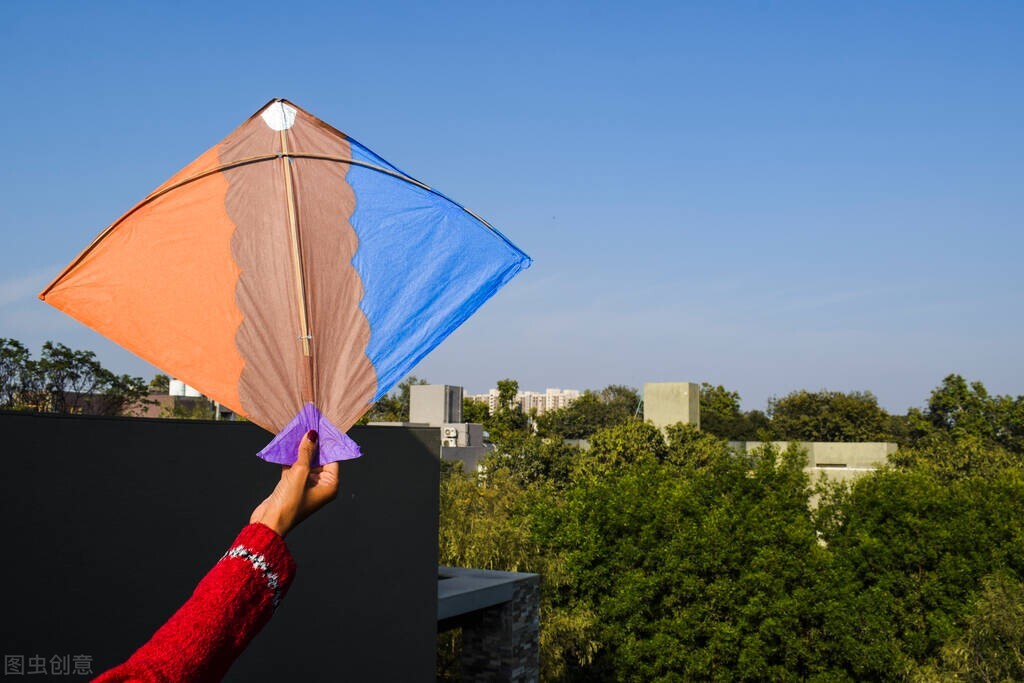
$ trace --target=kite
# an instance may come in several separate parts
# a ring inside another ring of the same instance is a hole
[[[532,260],[483,219],[392,165],[361,144],[288,101],[276,98],[110,225],[42,291],[38,297],[276,436],[259,456],[284,465],[294,461],[299,440],[310,428],[319,430],[320,464],[359,456],[359,447],[344,433],[412,368]]]

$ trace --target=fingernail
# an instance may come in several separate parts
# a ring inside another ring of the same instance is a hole
[[[309,430],[306,435],[306,437],[309,441],[313,443],[317,443],[318,439],[318,432],[315,430]]]

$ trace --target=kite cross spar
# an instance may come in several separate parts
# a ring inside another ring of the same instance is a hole
[[[393,166],[361,144],[288,101],[276,98],[109,226],[40,293],[40,298],[277,436],[259,455],[272,463],[291,464],[302,436],[312,428],[320,432],[319,464],[360,456],[359,447],[344,433],[426,355],[532,260],[482,218]]]

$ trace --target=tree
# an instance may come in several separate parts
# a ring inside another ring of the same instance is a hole
[[[17,340],[6,338],[0,338],[0,408],[9,409],[18,407],[24,403],[24,394],[30,379],[35,373],[29,350]]]
[[[147,403],[148,387],[141,378],[127,375],[117,375],[102,367],[93,352],[73,350],[65,345],[48,341],[44,344],[39,361],[34,364],[35,373],[32,382],[36,405],[50,412],[118,415],[140,409],[143,403]]]
[[[106,385],[103,390],[100,413],[106,415],[127,415],[138,416],[144,412],[146,404],[151,406],[154,402],[148,398],[149,392],[148,387],[142,378],[125,374],[119,375],[106,372]]]
[[[722,451],[722,438],[689,424],[678,423],[667,427],[666,434],[668,445],[665,458],[681,467],[694,468],[701,468],[709,465],[717,458]]]
[[[441,480],[440,513],[439,561],[445,565],[514,571],[523,571],[534,565],[528,527],[523,524],[524,507],[520,490],[514,485],[508,470],[499,468],[489,471],[485,479],[463,473],[461,463],[447,464]]]
[[[563,652],[564,680],[801,680],[810,678],[818,651],[812,629],[816,618],[811,592],[827,551],[818,544],[807,507],[807,482],[800,453],[777,453],[768,447],[755,456],[734,454],[723,441],[703,436],[712,448],[700,468],[657,457],[668,450],[656,428],[641,423],[627,423],[594,435],[604,461],[616,464],[591,476],[576,477],[566,491],[539,501],[532,517],[535,539],[562,562],[568,579],[551,598],[553,609],[591,615],[590,650]],[[636,450],[637,440],[638,436],[650,449]]]
[[[930,431],[913,441],[912,445],[902,447],[889,459],[893,464],[904,469],[926,470],[939,477],[948,480],[969,476],[990,476],[1010,467],[1021,467],[1024,463],[1021,453],[1014,453],[973,434],[962,434],[954,435],[941,431]]]
[[[609,408],[609,414],[613,416],[618,423],[638,415],[641,402],[641,398],[637,389],[624,385],[609,385],[600,391],[601,402]]]
[[[170,379],[168,375],[164,374],[156,374],[150,382],[149,387],[150,391],[160,394],[169,394],[169,387]]]
[[[637,419],[636,412],[640,400],[638,390],[622,385],[610,385],[599,392],[586,391],[570,405],[556,410],[546,412],[537,418],[537,432],[546,437],[564,439],[587,439],[597,431]]]
[[[768,406],[771,432],[776,439],[806,441],[879,441],[888,439],[889,416],[878,404],[876,397],[870,392],[843,392],[824,390],[817,392],[799,390],[781,398],[770,398]]]
[[[463,398],[462,409],[462,418],[464,422],[473,423],[485,424],[490,417],[490,413],[487,404],[467,398]]]
[[[116,374],[102,367],[93,352],[74,350],[63,344],[47,341],[43,346],[39,360],[33,360],[26,346],[13,339],[0,339],[0,408],[28,408],[40,411],[116,415],[137,412],[148,403],[148,388],[141,378]]]
[[[964,631],[942,647],[938,664],[924,667],[917,672],[915,679],[922,681],[1024,681],[1024,585],[1009,573],[1001,571],[983,578],[981,594],[975,601],[967,618]]]
[[[490,420],[506,429],[483,475],[460,475],[442,495],[443,558],[499,568],[518,568],[542,573],[542,669],[544,680],[898,680],[1017,680],[1023,678],[1024,546],[1024,459],[1012,449],[1018,399],[990,396],[979,387],[950,380],[941,386],[927,408],[893,421],[869,394],[801,393],[795,401],[777,400],[779,424],[788,418],[822,438],[864,435],[866,427],[897,424],[906,443],[896,458],[901,467],[886,467],[848,483],[810,485],[804,470],[806,456],[795,443],[781,453],[768,443],[752,453],[733,453],[724,438],[679,423],[662,431],[631,418],[594,430],[587,452],[568,447],[561,438],[532,433],[519,409],[507,409]],[[734,418],[739,412],[736,393],[712,386],[719,414]],[[606,405],[601,394],[592,391],[582,415]]]
[[[661,462],[667,453],[666,443],[659,429],[651,424],[636,420],[618,424],[596,432],[590,439],[590,448],[581,456],[580,461],[583,471],[593,474],[606,474],[624,466],[644,461]]]
[[[62,344],[47,341],[44,345],[37,368],[46,397],[46,407],[53,412],[83,412],[83,408],[90,404],[92,396],[100,392],[107,378],[105,372],[92,351],[75,351]]]
[[[529,416],[523,413],[515,399],[519,390],[518,381],[508,378],[497,381],[497,387],[499,394],[498,403],[494,412],[490,414],[485,426],[489,433],[491,441],[499,454],[516,455],[522,450],[523,445],[531,434],[529,423]]]
[[[819,530],[832,558],[832,584],[850,592],[841,597],[843,608],[830,610],[823,625],[834,643],[831,657],[858,680],[898,679],[906,671],[937,657],[944,645],[957,638],[968,621],[972,596],[985,576],[1004,569],[1019,576],[1024,568],[1024,543],[1018,526],[1024,511],[1024,474],[1017,468],[981,476],[966,476],[950,481],[927,469],[903,471],[887,468],[855,480],[850,488],[836,487],[823,496],[819,504]]]
[[[517,438],[506,438],[501,441],[500,446],[482,461],[484,471],[506,470],[517,484],[524,487],[538,483],[543,483],[557,489],[568,484],[577,467],[581,452],[579,448],[568,444],[560,439],[548,439],[526,432],[520,432]]]
[[[1024,467],[1024,397],[991,396],[981,382],[968,382],[959,375],[951,374],[932,392],[925,410],[911,409],[903,420],[900,449],[892,461],[903,468],[926,468],[947,479],[978,474],[983,475],[999,471],[1007,467]]]
[[[769,419],[760,411],[742,412],[740,406],[740,396],[738,392],[725,389],[722,385],[715,386],[703,382],[700,391],[700,429],[728,440],[752,440],[759,439],[769,426]]]
[[[571,404],[571,405],[544,413],[536,418],[538,433],[545,437],[561,439],[585,439],[590,437],[593,433],[614,423],[614,419],[610,419],[608,408],[601,400],[598,395],[590,391],[586,391]]]
[[[932,393],[928,402],[927,411],[922,415],[934,430],[948,433],[955,438],[965,435],[970,435],[1018,453],[1024,454],[1024,396],[1019,396],[1015,399],[1009,396],[990,396],[982,382],[967,382],[961,375],[951,374]]]
[[[517,380],[507,378],[497,381],[498,399],[497,412],[513,411],[515,408],[516,397],[519,392],[519,385]]]

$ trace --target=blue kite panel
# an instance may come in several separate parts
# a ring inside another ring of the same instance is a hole
[[[355,192],[356,206],[350,221],[360,241],[352,261],[363,282],[365,294],[360,306],[368,319],[371,331],[367,354],[377,373],[376,401],[385,394],[423,358],[514,276],[532,263],[531,259],[497,231],[472,216],[465,209],[443,195],[373,169],[351,165],[345,178]],[[394,167],[353,141],[352,158],[397,171]]]

